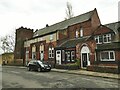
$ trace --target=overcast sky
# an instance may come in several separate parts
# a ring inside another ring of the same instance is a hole
[[[67,1],[71,3],[73,8],[74,16],[80,15],[81,14],[92,10],[95,8],[97,8],[98,13],[102,24],[105,24],[118,21],[118,1],[120,0],[0,0],[0,37],[10,33],[14,31],[18,28],[22,26],[27,27],[33,29],[39,29],[43,28],[47,24],[51,25],[58,22],[63,21],[66,15],[65,12],[66,7],[66,3]]]

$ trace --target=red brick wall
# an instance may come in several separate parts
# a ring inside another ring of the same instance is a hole
[[[119,60],[120,62],[120,50],[119,50],[115,52],[116,57],[116,61],[118,61]]]
[[[59,31],[59,40],[62,40],[67,38],[68,37],[67,33],[67,29]],[[66,34],[67,35],[64,34],[65,32]]]
[[[82,42],[77,45],[76,46],[76,58],[81,60],[81,50],[84,44],[85,45],[87,45],[88,49],[89,47],[90,53],[90,59],[89,57],[90,61],[90,64],[94,64],[95,58],[95,50],[96,44],[94,40],[88,40],[90,41],[86,41],[85,44],[82,43]]]
[[[49,49],[50,45],[51,46],[55,48],[57,43],[57,42],[46,43],[46,41],[42,41],[44,42],[40,42],[34,43],[30,45],[30,47],[29,51],[30,49],[29,54],[29,58],[32,59],[32,46],[35,45],[36,47],[36,59],[40,60],[40,51],[39,50],[41,49],[39,48],[42,43],[44,46],[44,59],[46,62],[49,58],[49,52],[48,54]],[[54,61],[54,58],[53,59]]]
[[[33,30],[32,29],[28,29],[23,27],[19,27],[21,28],[16,29],[16,39],[15,46],[14,57],[15,55],[14,59],[22,59],[26,58],[24,57],[25,53],[24,44],[24,40],[31,38],[32,38],[33,34]]]
[[[96,9],[95,8],[91,19],[92,30],[94,31],[98,26],[100,26],[101,22],[100,20]]]
[[[49,52],[49,47],[51,47],[51,46],[55,48],[57,44],[56,40],[55,42],[47,43],[45,45],[44,58],[46,61],[49,59],[49,55],[48,50]],[[55,60],[55,56],[54,56],[53,60]],[[54,54],[55,55],[55,51]]]
[[[111,30],[104,26],[100,26],[94,34],[95,35],[101,35],[99,34],[103,35],[101,34],[112,32]]]
[[[68,27],[68,35],[70,39],[77,37],[76,36],[76,30],[78,30],[80,32],[81,27],[83,30],[83,36],[87,36],[91,35],[92,31],[91,33],[92,26],[91,28],[91,21],[89,20],[87,21],[73,25]]]

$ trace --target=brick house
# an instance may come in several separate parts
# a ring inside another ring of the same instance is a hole
[[[73,18],[66,20],[63,21],[50,26],[46,25],[46,27],[35,32],[33,36],[33,38],[29,39],[28,40],[24,42],[24,45],[26,52],[25,56],[26,60],[27,61],[28,61],[35,58],[39,60],[42,60],[50,62],[53,64],[62,64],[61,62],[62,58],[56,56],[60,56],[61,52],[60,54],[57,53],[59,53],[56,47],[60,47],[65,42],[72,39],[76,39],[78,37],[74,35],[78,34],[79,37],[79,31],[82,32],[84,28],[84,36],[86,36],[86,37],[91,34],[91,31],[93,31],[100,25],[100,21],[98,16],[97,11],[96,9],[93,10]],[[74,52],[71,53],[75,54]]]
[[[36,59],[46,61],[50,63],[54,66],[55,65],[60,65],[74,63],[78,60],[80,61],[80,68],[86,68],[87,70],[100,71],[104,71],[105,68],[109,73],[111,70],[115,70],[112,72],[118,72],[118,63],[120,60],[120,46],[119,48],[120,40],[120,27],[119,29],[120,24],[119,22],[103,25],[101,23],[96,9],[93,10],[88,12],[72,18],[70,19],[59,22],[50,26],[47,23],[46,27],[35,31],[32,37],[27,39],[24,38],[24,55],[22,55],[24,59],[24,62],[28,63],[31,59]]]
[[[96,42],[95,41],[96,45],[95,52],[96,56],[94,64],[92,69],[95,71],[102,71],[106,72],[105,71],[109,72],[118,73],[120,72],[119,69],[120,71],[119,67],[120,63],[120,30],[119,32],[120,26],[120,22],[114,22],[116,23],[112,23],[104,25],[100,25],[93,34],[94,38]]]

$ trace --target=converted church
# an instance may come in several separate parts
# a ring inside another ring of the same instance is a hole
[[[120,22],[111,23],[104,25],[102,25],[96,8],[94,10],[84,13],[80,15],[57,23],[50,26],[48,25],[47,24],[45,28],[39,29],[34,32],[33,31],[32,29],[21,27],[16,30],[16,41],[15,50],[14,55],[15,53],[15,59],[21,59],[23,60],[23,64],[25,65],[31,60],[35,59],[50,63],[51,64],[53,68],[61,68],[66,66],[69,65],[71,66],[77,63],[75,62],[80,62],[76,64],[79,66],[78,67],[78,69],[84,69],[94,71],[104,72],[119,73],[120,55]]]

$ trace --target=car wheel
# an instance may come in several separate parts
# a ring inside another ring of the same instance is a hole
[[[39,66],[38,71],[39,72],[41,72],[41,68]]]
[[[27,70],[30,71],[31,70],[30,67],[27,67]]]

